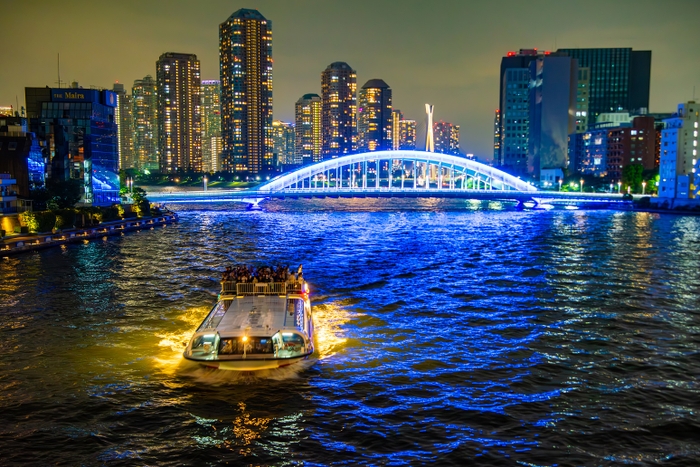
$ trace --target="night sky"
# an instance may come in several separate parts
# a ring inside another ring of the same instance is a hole
[[[487,160],[493,156],[493,115],[498,103],[498,77],[501,57],[508,51],[523,48],[550,50],[565,48],[630,47],[636,50],[652,50],[651,112],[673,112],[679,103],[700,95],[700,38],[697,21],[700,16],[700,0],[632,1],[474,1],[461,0],[439,1],[388,0],[334,1],[255,1],[173,0],[65,1],[0,0],[0,30],[3,38],[0,65],[0,105],[24,105],[24,86],[57,86],[57,56],[60,52],[62,82],[78,81],[80,85],[110,88],[115,81],[125,83],[129,92],[133,81],[151,73],[155,78],[155,62],[162,52],[195,53],[201,61],[202,79],[219,79],[218,58],[218,25],[239,8],[258,9],[273,25],[273,84],[274,118],[293,122],[295,101],[304,93],[320,93],[320,74],[331,61],[346,61],[358,72],[358,90],[368,79],[383,78],[393,89],[394,107],[403,111],[405,117],[424,122],[424,103],[435,104],[435,118],[461,125],[461,150]]]

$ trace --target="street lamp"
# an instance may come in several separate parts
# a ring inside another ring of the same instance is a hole
[[[621,181],[618,181],[618,194],[622,191],[620,191],[621,189]]]
[[[563,183],[563,179],[561,178],[560,177],[558,181],[559,187],[559,191],[561,191],[562,183]]]
[[[631,186],[628,186],[627,189],[627,194],[630,194],[631,190]]]
[[[203,187],[204,191],[207,191],[207,185],[208,179],[206,175],[203,178]]]
[[[608,192],[612,193],[613,188],[614,184],[612,183],[610,183],[610,191]]]
[[[585,179],[580,179],[580,189],[581,193],[583,192],[584,180]]]
[[[645,193],[646,181],[643,181],[642,184],[643,189],[642,194],[643,196]]]

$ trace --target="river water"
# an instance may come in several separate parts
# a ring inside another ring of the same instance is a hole
[[[516,211],[498,204],[426,200],[311,200],[272,202],[260,213],[229,206],[173,206],[180,214],[180,224],[0,260],[0,465],[278,465],[495,465],[700,465],[700,253],[700,218],[617,211]],[[318,352],[314,359],[296,368],[241,375],[201,368],[180,358],[184,344],[216,299],[221,269],[234,263],[304,265],[304,276],[311,285]]]

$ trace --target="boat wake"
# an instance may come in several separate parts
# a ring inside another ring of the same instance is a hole
[[[213,386],[233,385],[258,383],[261,380],[273,380],[280,381],[284,380],[301,379],[300,375],[316,363],[317,358],[302,361],[289,366],[275,369],[271,369],[252,371],[233,371],[202,367],[198,364],[183,359],[179,374],[194,381],[195,383]]]

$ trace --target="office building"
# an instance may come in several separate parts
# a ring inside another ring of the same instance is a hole
[[[382,79],[371,79],[364,84],[359,92],[358,103],[358,152],[390,150],[393,146],[392,133],[392,90]]]
[[[322,73],[321,79],[322,89],[322,159],[336,158],[357,152],[357,123],[356,72],[346,62],[333,62]]]
[[[578,69],[576,61],[565,55],[557,54],[539,54],[536,59],[530,62],[529,109],[528,126],[526,172],[518,171],[521,175],[530,174],[539,179],[541,169],[564,169],[567,165],[567,142],[568,135],[575,132],[576,128],[575,118],[577,93]]]
[[[158,131],[158,107],[156,81],[148,74],[142,79],[134,81],[132,88],[133,146],[135,165],[138,169],[159,170]]]
[[[624,167],[631,165],[642,165],[643,169],[648,170],[654,169],[655,163],[655,126],[653,117],[645,116],[639,116],[634,118],[630,124],[608,129],[608,140],[606,164],[607,178],[612,181],[621,181]]]
[[[201,98],[202,112],[202,163],[203,171],[211,173],[219,171],[221,166],[220,159],[222,146],[221,129],[221,107],[220,100],[221,88],[219,80],[202,80],[202,94]]]
[[[527,161],[529,122],[529,103],[530,63],[535,60],[539,54],[536,49],[520,49],[520,52],[510,51],[501,59],[499,89],[499,130],[495,131],[501,138],[495,163],[506,171],[517,173],[524,173],[527,169]]]
[[[459,126],[446,122],[440,121],[434,123],[433,127],[434,143],[434,152],[446,154],[459,155]]]
[[[114,111],[117,106],[117,97],[115,93],[105,90],[82,89],[75,81],[70,88],[25,88],[25,94],[30,131],[36,134],[44,149],[44,155],[47,161],[47,177],[59,181],[72,179],[81,181],[82,190],[80,203],[84,205],[105,206],[120,202],[119,187],[118,129]]]
[[[626,119],[621,116],[629,114],[625,113],[618,116],[610,115],[606,117],[602,113],[599,117],[610,119],[617,118],[618,123],[603,122],[583,133],[570,135],[570,152],[577,154],[571,158],[572,162],[571,169],[582,173],[599,177],[604,177],[614,184],[622,180],[622,172],[627,165],[642,165],[644,170],[652,170],[655,166],[656,140],[655,118],[648,116],[639,116]]]
[[[599,48],[597,49],[559,49],[557,53],[563,53],[577,60],[579,68],[589,68],[589,91],[588,114],[592,118],[589,122],[595,121],[596,117],[602,113],[626,110],[632,112],[643,113],[649,106],[649,98],[651,63],[651,51],[634,51],[630,48]]]
[[[134,154],[133,111],[133,104],[131,96],[127,93],[123,84],[118,82],[113,84],[113,91],[117,96],[118,104],[115,110],[115,116],[118,126],[118,144],[120,169],[127,169],[136,167]]]
[[[529,129],[529,116],[530,96],[529,90],[530,78],[530,63],[536,60],[539,54],[536,49],[520,49],[520,52],[509,52],[501,61],[499,102],[500,118],[500,135],[501,141],[496,164],[508,172],[519,175],[527,173],[528,161]]]
[[[700,168],[698,154],[700,111],[700,104],[694,101],[679,104],[677,112],[673,117],[664,120],[665,129],[662,131],[659,173],[660,178],[658,194],[659,198],[697,198],[699,194],[700,180],[698,180],[698,172]]]
[[[174,173],[182,171],[202,172],[201,121],[201,92],[200,63],[195,55],[169,52],[160,56],[156,64],[157,76],[158,125],[159,145],[159,170],[164,173]]]
[[[579,88],[579,74],[577,61],[563,54],[546,52],[540,52],[536,49],[520,49],[520,52],[508,52],[501,62],[501,76],[498,114],[494,121],[494,137],[501,140],[494,142],[495,163],[513,175],[539,178],[541,169],[564,169],[568,163],[568,145],[569,135],[575,132],[577,99],[581,98],[581,108],[586,98],[585,83]]]
[[[272,23],[256,10],[248,9],[239,9],[219,26],[219,41],[223,151],[222,156],[222,170],[229,172],[242,172],[252,174],[273,170],[272,142],[271,138],[273,113],[272,90]]]
[[[322,102],[321,97],[316,94],[304,94],[295,104],[295,154],[293,164],[299,166],[322,161]]]

